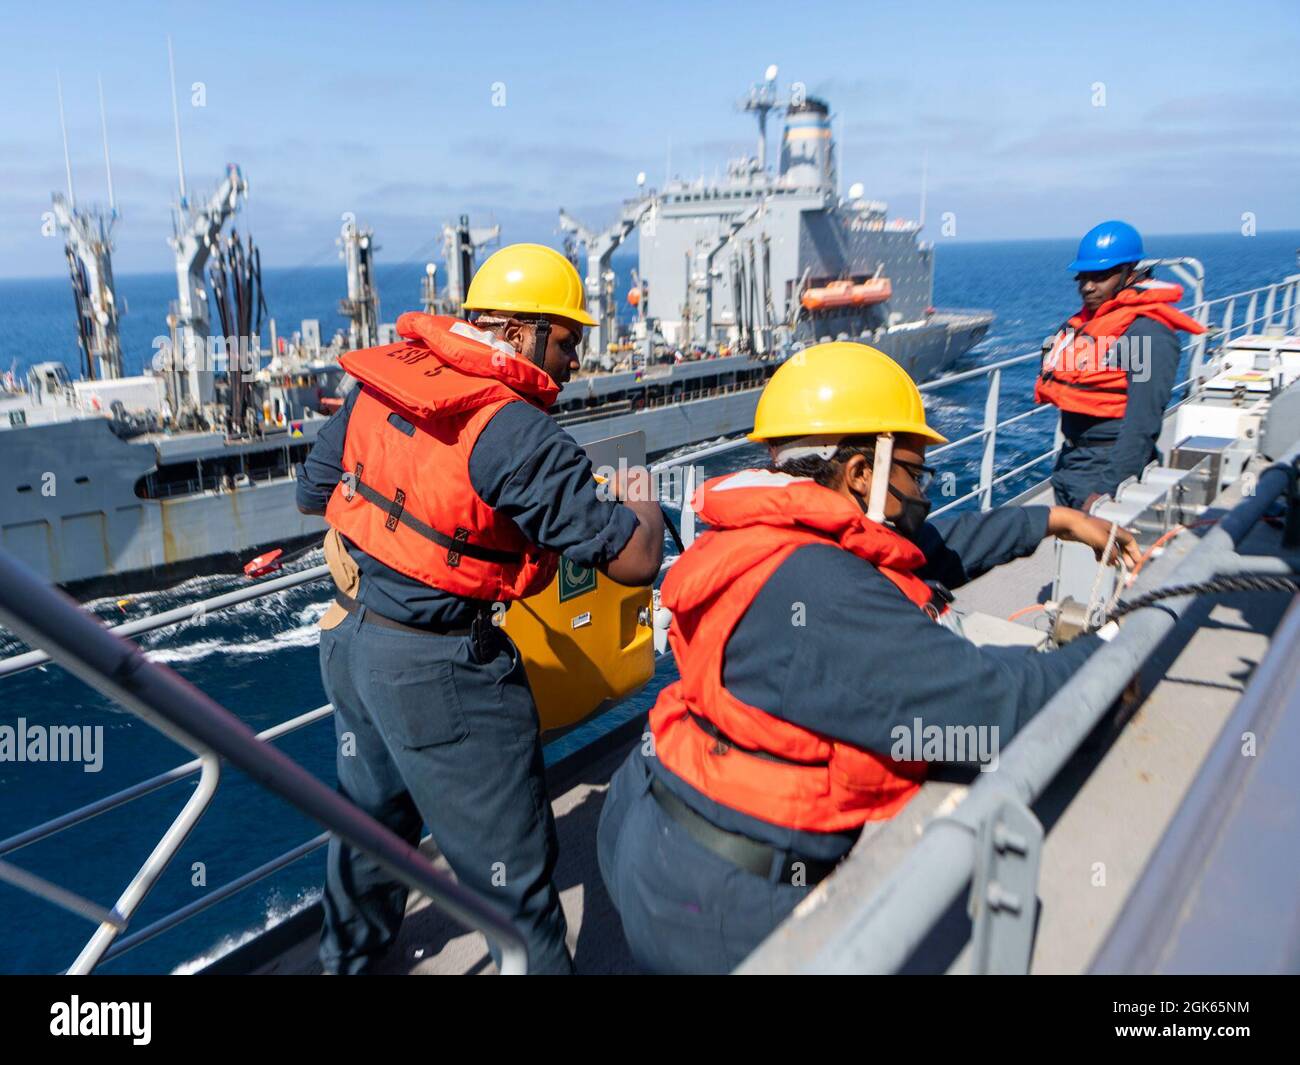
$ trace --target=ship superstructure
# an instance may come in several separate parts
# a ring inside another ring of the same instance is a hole
[[[724,178],[671,179],[661,191],[643,189],[625,205],[617,222],[601,232],[590,229],[561,211],[561,225],[587,252],[586,282],[590,312],[603,324],[592,333],[589,362],[608,365],[616,303],[609,256],[636,228],[639,238],[639,283],[628,296],[638,312],[630,347],[661,358],[737,352],[779,358],[800,344],[830,338],[854,338],[878,344],[920,380],[930,377],[983,337],[993,319],[990,312],[944,313],[933,308],[933,248],[920,238],[922,223],[888,218],[886,204],[866,198],[859,183],[842,197],[830,105],[796,84],[787,95],[779,91],[775,66],[740,103],[758,123],[757,153],[729,162]],[[775,165],[769,164],[767,126],[773,113],[784,117]]]

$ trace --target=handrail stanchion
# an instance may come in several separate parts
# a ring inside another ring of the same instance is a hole
[[[980,505],[981,511],[989,511],[992,507],[994,464],[996,449],[1001,370],[996,368],[989,376],[984,416],[984,430],[985,436],[980,473],[980,482],[981,494]]]
[[[211,751],[200,755],[202,766],[199,784],[139,870],[127,886],[113,908],[113,915],[121,920],[102,922],[68,970],[68,975],[87,975],[92,972],[147,895],[206,810],[215,793],[220,780],[220,761]]]
[[[138,635],[172,625],[201,620],[216,611],[315,581],[328,575],[328,566],[323,564],[315,567],[263,581],[230,592],[119,625],[109,627],[109,631],[123,637]],[[39,666],[49,661],[49,656],[42,651],[35,650],[0,660],[0,678]]]

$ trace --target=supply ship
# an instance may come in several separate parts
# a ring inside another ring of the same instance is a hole
[[[232,571],[270,548],[290,552],[322,535],[321,520],[299,514],[293,503],[297,468],[350,383],[336,362],[343,350],[396,341],[394,325],[382,322],[374,279],[375,233],[350,220],[339,237],[348,285],[338,310],[348,329],[323,345],[319,319],[306,320],[290,337],[279,336],[261,295],[260,255],[232,229],[249,182],[233,164],[208,199],[190,197],[181,156],[179,120],[173,99],[179,177],[172,246],[178,288],[157,358],[144,375],[124,376],[111,255],[116,213],[108,170],[109,208],[78,206],[68,163],[68,195],[54,194],[54,215],[65,240],[78,324],[80,379],[58,360],[37,363],[0,393],[0,546],[48,579],[83,597],[157,587],[200,573]],[[591,232],[561,210],[559,220],[573,258],[583,263],[589,308],[600,325],[589,332],[582,368],[563,388],[553,413],[579,443],[639,432],[651,457],[747,429],[763,384],[782,360],[808,343],[827,338],[858,338],[888,350],[918,381],[937,376],[984,337],[994,317],[987,311],[947,312],[932,308],[933,250],[920,239],[921,223],[887,219],[885,204],[865,199],[859,185],[840,196],[829,105],[797,88],[780,98],[773,67],[741,105],[759,121],[758,155],[730,163],[725,180],[670,181],[662,191],[643,187],[610,228]],[[500,237],[498,227],[476,227],[465,216],[443,227],[442,273],[430,262],[418,301],[428,311],[457,314],[481,251]],[[640,242],[633,319],[620,325],[611,264],[615,250],[636,231]],[[780,159],[768,166],[765,127],[772,112],[785,114]],[[262,344],[263,324],[270,324],[270,348]]]
[[[1300,871],[1295,775],[1300,739],[1300,273],[1253,291],[1205,300],[1201,264],[1183,258],[1156,263],[1192,285],[1191,312],[1209,331],[1191,339],[1159,442],[1161,457],[1094,507],[1094,514],[1135,531],[1144,559],[1127,584],[1082,545],[1048,540],[1031,556],[997,568],[957,591],[964,637],[982,645],[1050,648],[1119,614],[1124,624],[987,766],[934,773],[908,805],[846,858],[738,969],[745,973],[1152,973],[1295,972]],[[87,940],[66,971],[92,973],[203,914],[215,926],[222,904],[322,850],[332,833],[369,853],[413,891],[400,941],[384,963],[392,974],[489,971],[488,938],[500,946],[503,972],[527,971],[524,945],[493,905],[456,885],[430,839],[416,851],[395,838],[276,748],[279,739],[302,728],[330,728],[331,706],[290,705],[258,734],[127,639],[210,612],[313,590],[323,604],[333,594],[325,567],[307,559],[291,572],[110,631],[6,553],[0,551],[0,621],[33,649],[0,662],[0,679],[45,664],[64,668],[194,752],[194,759],[0,841],[0,879],[86,921]],[[586,973],[636,972],[594,858],[596,817],[610,774],[646,733],[646,703],[638,697],[666,653],[667,613],[651,589],[627,588],[563,569],[556,585],[508,610],[504,624],[523,654],[545,727],[558,736],[545,749],[561,850],[556,876],[579,970]],[[1046,478],[1058,449],[1024,455],[1024,423],[1056,414],[998,389],[1004,375],[1036,372],[1041,353],[1034,351],[922,385],[928,399],[953,398],[953,408],[985,413],[926,457],[941,470],[979,470],[936,510],[1051,502]],[[223,763],[314,820],[318,830],[273,859],[234,868],[178,908],[142,923],[140,907],[217,793]],[[111,907],[24,870],[22,850],[79,825],[103,833],[139,799],[182,782],[172,823]],[[201,961],[177,955],[166,969],[220,973],[313,973],[321,907],[310,901],[272,926],[230,930]],[[687,451],[652,466],[661,475],[685,470],[678,525],[685,546],[695,535],[690,488],[704,463],[734,469],[764,461],[744,439]],[[643,459],[645,439],[632,432],[587,445],[596,466]]]

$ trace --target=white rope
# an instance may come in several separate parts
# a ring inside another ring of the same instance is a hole
[[[1106,544],[1101,555],[1090,593],[1085,616],[1085,631],[1096,631],[1116,606],[1124,589],[1127,577],[1128,567],[1122,556],[1118,557],[1121,573],[1115,578],[1115,587],[1107,602],[1103,606],[1100,593],[1103,580],[1110,567],[1108,561],[1116,545],[1118,529],[1117,523],[1112,520]]]

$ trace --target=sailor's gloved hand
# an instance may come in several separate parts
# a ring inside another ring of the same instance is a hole
[[[1082,543],[1093,548],[1098,561],[1102,561],[1102,554],[1110,537],[1111,523],[1103,519],[1091,516],[1079,510],[1059,506],[1050,508],[1048,523],[1048,533],[1060,539]],[[1115,546],[1110,555],[1103,561],[1116,566],[1121,558],[1131,569],[1141,561],[1141,551],[1132,533],[1123,527],[1117,527],[1115,534]]]

